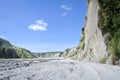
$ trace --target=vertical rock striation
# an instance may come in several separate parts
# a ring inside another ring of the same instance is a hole
[[[98,28],[98,17],[99,5],[97,0],[89,0],[89,1],[88,5],[89,3],[88,9],[86,22],[85,31],[85,43],[84,52],[85,56],[86,56],[84,60],[96,62],[100,62],[104,60],[102,59],[105,59],[108,53],[108,52],[105,40],[107,36],[107,35],[106,33],[103,37],[102,31]]]
[[[119,51],[118,51],[119,45],[116,44],[119,44],[120,43],[117,43],[119,38],[116,39],[116,33],[114,32],[118,32],[119,27],[118,29],[119,22],[118,22],[120,18],[116,17],[113,19],[109,17],[112,16],[119,16],[118,12],[120,11],[120,5],[119,7],[120,2],[119,0],[115,1],[112,1],[113,3],[114,8],[111,8],[111,1],[109,0],[88,0],[88,9],[86,18],[86,22],[84,28],[82,30],[82,38],[79,46],[72,48],[66,53],[64,53],[68,55],[67,56],[72,54],[74,56],[70,56],[70,58],[71,58],[79,60],[95,62],[101,63],[116,64],[120,64],[120,60],[118,55],[117,57],[115,54],[119,55]],[[114,41],[114,44],[111,45],[110,41]],[[114,53],[115,51],[116,49],[118,52],[118,53]],[[115,46],[115,48],[112,46],[116,45],[117,45],[117,47]],[[114,52],[112,52],[112,49],[114,49]],[[107,8],[104,7],[105,5]],[[113,31],[116,30],[118,30],[117,31]],[[114,21],[116,20],[117,22]],[[111,21],[112,23],[109,22]],[[117,42],[115,42],[116,41],[117,39]],[[101,7],[102,5],[103,7]],[[100,3],[101,2],[103,3]],[[115,13],[117,14],[114,14]],[[117,27],[114,27],[115,26]],[[118,33],[117,34],[118,36]],[[115,39],[114,37],[115,36]]]

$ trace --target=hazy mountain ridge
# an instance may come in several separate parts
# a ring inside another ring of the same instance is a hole
[[[56,52],[39,52],[35,53],[37,52],[32,52],[33,55],[37,57],[44,58],[51,58],[49,57],[54,58],[61,57],[61,56],[63,52],[58,51]]]
[[[0,38],[0,58],[33,58],[34,57],[29,50],[12,45],[9,41],[8,41],[4,39]]]

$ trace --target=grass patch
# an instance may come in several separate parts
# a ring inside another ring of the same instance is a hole
[[[107,60],[106,56],[100,60],[100,63],[106,63],[106,59]]]

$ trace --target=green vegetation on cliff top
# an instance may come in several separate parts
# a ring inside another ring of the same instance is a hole
[[[116,57],[116,59],[120,59],[120,0],[98,0],[100,8],[99,13],[99,18],[98,25],[101,30],[102,30],[104,36],[104,33],[108,33],[110,34],[108,44],[109,42],[109,45],[111,49],[111,53],[113,53]]]

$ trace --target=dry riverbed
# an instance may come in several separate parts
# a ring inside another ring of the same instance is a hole
[[[120,67],[116,66],[106,65],[102,64],[88,63],[84,62],[80,62],[68,59],[10,59],[4,60],[6,59],[1,59],[0,62],[0,80],[120,80]]]

